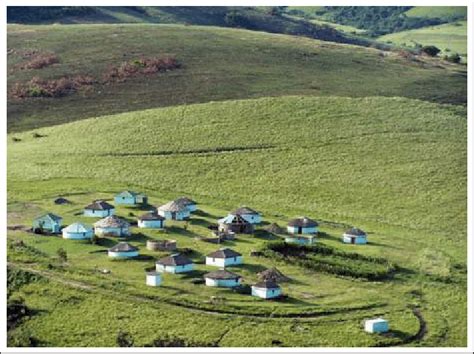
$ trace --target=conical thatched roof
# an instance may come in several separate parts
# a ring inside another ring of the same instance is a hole
[[[266,270],[259,273],[258,274],[259,279],[263,281],[270,281],[278,283],[279,282],[283,282],[288,281],[291,279],[287,277],[276,268],[274,266],[273,268],[267,269]]]
[[[285,232],[285,230],[278,225],[279,224],[273,223],[264,228],[265,231],[276,234],[281,234]]]
[[[129,223],[119,217],[115,215],[113,215],[102,219],[98,221],[94,224],[94,227],[104,228],[109,227],[116,227],[127,228],[131,225]]]
[[[158,208],[159,211],[174,212],[178,212],[187,210],[185,205],[179,202],[175,201],[171,201],[163,205]]]

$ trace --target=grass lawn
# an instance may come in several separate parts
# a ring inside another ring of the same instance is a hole
[[[405,12],[407,16],[415,17],[436,18],[444,19],[448,20],[462,18],[460,19],[465,19],[467,16],[467,6],[416,6]]]
[[[142,258],[128,261],[110,261],[104,252],[116,240],[106,238],[96,245],[53,237],[38,237],[20,230],[7,232],[9,241],[22,240],[29,248],[10,245],[7,258],[13,267],[39,272],[44,279],[23,285],[13,295],[22,297],[37,313],[10,332],[10,343],[27,335],[47,346],[113,346],[119,329],[129,331],[138,346],[148,345],[166,336],[183,339],[188,345],[251,346],[373,346],[377,345],[466,346],[466,110],[462,106],[444,105],[403,98],[382,98],[300,97],[292,96],[180,106],[106,116],[8,135],[8,225],[30,225],[32,217],[48,210],[63,216],[66,224],[78,220],[92,223],[80,215],[83,206],[100,197],[111,198],[118,190],[131,189],[146,192],[155,206],[185,194],[198,201],[201,211],[192,217],[186,230],[182,222],[169,223],[166,232],[133,228],[130,242],[140,248]],[[204,256],[218,247],[195,238],[210,235],[206,226],[243,203],[263,212],[265,222],[276,222],[282,226],[294,216],[306,215],[319,221],[324,234],[318,242],[345,251],[383,258],[400,266],[391,280],[373,282],[311,271],[296,265],[261,257],[252,257],[248,254],[278,236],[240,236],[226,245],[244,254],[244,265],[229,268],[242,275],[245,283],[252,284],[258,271],[274,265],[293,280],[281,286],[289,298],[280,302],[262,300],[223,289],[212,289],[190,281],[213,268],[203,264]],[[192,276],[165,274],[162,288],[149,288],[144,285],[144,271],[165,253],[148,252],[143,245],[147,239],[176,238],[179,247],[192,248],[191,258],[198,264]],[[389,320],[393,335],[387,337],[363,333],[361,324],[364,319],[382,315]],[[368,231],[369,245],[360,247],[344,244],[339,240],[344,229],[351,224]],[[120,206],[118,214],[131,219],[141,211]],[[74,203],[66,206],[54,206],[53,199],[60,194]],[[60,263],[55,254],[60,246],[68,252],[67,264]],[[429,331],[420,333],[421,323],[412,310],[413,306],[420,311]],[[104,267],[112,271],[107,276],[96,271]],[[221,298],[217,303],[210,300],[213,295]]]
[[[183,64],[181,69],[159,74],[132,78],[123,83],[97,84],[88,89],[59,98],[8,99],[8,131],[19,131],[97,116],[164,106],[267,96],[295,95],[360,97],[371,96],[400,96],[440,102],[466,104],[466,69],[464,65],[447,65],[442,62],[409,61],[393,53],[384,53],[379,50],[320,41],[299,37],[225,28],[177,25],[131,24],[127,25],[50,25],[34,26],[8,25],[8,88],[36,77],[50,79],[86,74],[100,79],[108,67],[139,58],[143,55],[147,57],[173,55]],[[19,69],[28,59],[28,54],[37,51],[57,54],[59,63],[40,69]]]

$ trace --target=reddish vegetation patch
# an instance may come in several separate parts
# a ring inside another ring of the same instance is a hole
[[[84,87],[91,87],[95,84],[106,84],[116,82],[124,82],[127,78],[139,75],[146,75],[178,69],[181,65],[176,58],[167,55],[166,57],[142,58],[136,60],[124,62],[121,65],[109,67],[103,75],[101,81],[87,75],[80,75],[72,77],[63,77],[58,79],[48,80],[42,79],[38,77],[33,77],[30,81],[23,83],[16,83],[10,91],[10,97],[18,99],[22,99],[30,97],[62,97],[74,93]],[[53,53],[50,58],[44,54],[33,56],[35,57],[21,68],[38,68],[50,65],[58,58]]]
[[[146,58],[143,57],[136,60],[124,62],[119,66],[110,66],[103,76],[104,83],[115,82],[122,82],[126,80],[126,78],[141,75],[153,74],[159,72],[163,72],[177,69],[181,67],[181,65],[176,58],[169,56],[164,57]]]
[[[18,65],[18,68],[23,70],[26,69],[40,69],[54,64],[59,62],[58,58],[55,54],[51,53],[42,53],[34,55],[33,55],[31,59],[25,63]]]
[[[97,82],[93,77],[83,75],[79,75],[74,77],[65,77],[53,80],[46,80],[36,77],[25,83],[16,83],[10,91],[10,95],[15,98],[40,97],[61,97],[75,92],[83,86],[89,86]]]

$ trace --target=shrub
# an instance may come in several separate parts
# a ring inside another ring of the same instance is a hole
[[[24,64],[19,66],[20,69],[40,69],[54,64],[59,62],[58,58],[55,54],[51,53],[44,53],[33,56],[33,58]]]
[[[65,262],[67,262],[67,254],[66,250],[62,249],[64,248],[59,248],[56,252],[57,255],[60,261]]]
[[[427,46],[423,46],[421,49],[422,52],[428,55],[433,57],[437,55],[440,51],[440,49],[435,46],[431,45]]]
[[[453,53],[453,54],[444,56],[444,60],[448,61],[449,62],[456,63],[460,63],[461,59],[461,56],[457,53]]]
[[[117,346],[122,347],[132,347],[134,343],[134,341],[130,333],[120,330],[119,331],[116,338],[116,340]]]

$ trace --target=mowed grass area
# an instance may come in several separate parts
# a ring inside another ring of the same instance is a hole
[[[257,271],[275,265],[294,281],[282,284],[290,299],[282,302],[267,302],[244,295],[192,284],[188,277],[165,275],[163,288],[151,289],[144,286],[144,269],[153,265],[152,258],[121,262],[110,261],[102,252],[113,240],[101,246],[49,237],[36,237],[21,231],[9,231],[9,239],[21,239],[46,254],[33,257],[37,268],[50,274],[52,284],[31,284],[19,289],[29,305],[45,311],[20,325],[15,331],[30,331],[49,345],[113,345],[117,331],[91,325],[96,317],[120,319],[113,325],[130,331],[141,346],[165,334],[223,346],[271,346],[273,339],[290,346],[362,346],[399,344],[419,331],[419,323],[408,306],[419,306],[429,331],[417,340],[412,339],[405,345],[462,346],[466,343],[466,113],[464,107],[436,104],[402,98],[281,97],[221,102],[150,110],[98,118],[35,130],[44,137],[34,139],[32,131],[10,134],[8,145],[8,197],[9,225],[28,225],[34,216],[43,211],[52,211],[64,216],[66,223],[84,219],[77,214],[89,200],[111,196],[126,188],[146,191],[155,205],[184,194],[195,198],[203,211],[192,218],[186,231],[181,223],[171,224],[167,233],[133,229],[132,243],[140,247],[145,256],[160,257],[143,249],[147,238],[175,238],[180,246],[196,250],[190,257],[202,263],[204,255],[218,247],[195,239],[209,234],[207,225],[237,206],[246,204],[263,212],[265,221],[284,225],[292,216],[305,215],[320,220],[324,234],[319,242],[347,251],[385,258],[401,267],[390,281],[370,282],[318,273],[259,257],[250,257],[249,252],[275,237],[242,236],[228,245],[244,254],[245,265],[230,269],[243,275],[245,283],[255,282]],[[387,316],[396,335],[392,338],[366,335],[361,329],[361,320],[377,315]],[[369,231],[369,246],[355,247],[340,243],[341,232],[350,224]],[[59,288],[57,280],[78,281],[91,287],[90,294],[81,290]],[[9,250],[9,260],[23,267],[32,257],[19,250]],[[67,326],[80,334],[59,336],[54,328],[67,316],[72,319]],[[70,260],[65,268],[52,259],[60,246],[67,250]],[[55,206],[52,201],[60,194],[75,202],[70,206]],[[57,298],[82,298],[70,306],[56,306]],[[172,325],[175,317],[178,324],[186,318],[190,323],[187,333]],[[139,211],[121,207],[119,214],[128,218]],[[113,270],[109,277],[94,272],[95,266]],[[211,296],[225,297],[221,304],[208,303]],[[111,298],[109,305],[90,307],[93,296],[99,305]],[[200,263],[196,277],[210,268]],[[315,316],[295,319],[309,312]],[[149,328],[160,322],[153,334]],[[318,317],[318,311],[331,312]],[[151,303],[142,299],[151,296]]]
[[[380,41],[389,42],[409,47],[413,47],[417,44],[426,45],[434,45],[441,49],[443,54],[458,53],[463,57],[463,61],[465,62],[467,58],[467,21],[461,21],[434,26],[432,26],[385,35],[378,38]]]
[[[383,53],[378,50],[319,41],[305,38],[234,29],[177,25],[131,24],[127,25],[56,25],[32,26],[8,25],[8,90],[16,83],[25,82],[36,76],[45,79],[53,79],[84,74],[99,78],[110,65],[116,66],[125,61],[136,59],[143,55],[147,57],[173,55],[182,63],[182,68],[171,72],[129,79],[125,83],[99,84],[90,89],[60,98],[32,98],[24,100],[8,99],[8,131],[19,131],[97,116],[156,107],[219,100],[288,95],[332,96],[402,96],[440,102],[466,104],[466,67],[461,65],[447,65],[441,62],[416,62],[405,59],[394,53]],[[60,63],[41,69],[20,71],[18,65],[27,61],[24,54],[35,50],[56,53]]]

